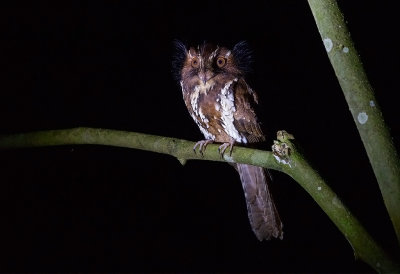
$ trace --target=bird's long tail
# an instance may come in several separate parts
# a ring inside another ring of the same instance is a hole
[[[282,239],[283,237],[282,224],[278,213],[275,206],[267,184],[270,179],[266,175],[264,168],[243,164],[237,164],[236,167],[240,177],[245,195],[249,218],[251,226],[257,238],[261,241],[264,239],[269,240],[271,236]]]

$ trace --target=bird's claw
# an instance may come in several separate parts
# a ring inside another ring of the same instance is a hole
[[[196,148],[199,147],[199,151],[202,156],[204,152],[205,151],[208,144],[213,143],[213,140],[200,140],[202,141],[198,141],[193,148],[194,153],[196,153]]]
[[[227,142],[229,143],[224,143],[220,146],[219,146],[218,150],[221,156],[222,158],[227,148],[229,147],[229,156],[233,155],[232,154],[234,143],[235,142]]]

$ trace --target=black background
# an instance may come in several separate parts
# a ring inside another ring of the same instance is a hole
[[[9,133],[88,126],[141,132],[198,141],[203,137],[185,108],[179,87],[172,77],[171,66],[174,38],[193,44],[206,40],[230,47],[245,39],[254,51],[254,73],[248,78],[262,103],[258,113],[266,128],[270,144],[277,130],[284,129],[293,133],[314,165],[370,232],[388,251],[397,252],[395,237],[376,182],[351,115],[330,63],[306,1],[245,1],[240,3],[211,1],[175,2],[145,1],[34,2],[2,7],[1,62],[0,123],[1,133]],[[308,194],[288,176],[272,171],[274,197],[284,224],[285,239],[259,242],[250,229],[239,177],[231,166],[223,163],[192,161],[183,166],[171,156],[121,148],[94,146],[66,146],[5,151],[0,153],[1,239],[0,270],[29,271],[204,271],[313,272],[369,272],[373,269],[354,258],[351,246]],[[352,34],[397,147],[400,135],[397,100],[399,67],[398,34],[398,15],[393,6],[384,2],[340,1]]]

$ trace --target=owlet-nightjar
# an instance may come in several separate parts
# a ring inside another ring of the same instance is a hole
[[[208,144],[213,142],[222,143],[219,149],[222,155],[227,151],[231,152],[234,144],[246,145],[253,143],[264,141],[265,137],[262,131],[253,107],[258,101],[257,95],[246,82],[244,77],[250,65],[251,55],[246,43],[240,42],[231,50],[208,43],[195,47],[187,48],[182,42],[176,42],[177,51],[174,62],[175,72],[182,89],[184,101],[191,116],[206,139],[196,143],[194,150],[198,147],[201,154]],[[245,195],[249,219],[252,229],[259,240],[283,237],[282,225],[267,184],[269,178],[263,168],[245,164],[234,164],[235,168],[239,173]]]

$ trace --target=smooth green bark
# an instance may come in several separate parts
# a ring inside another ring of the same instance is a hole
[[[400,242],[400,162],[389,132],[371,86],[369,82],[348,30],[343,16],[335,0],[307,0],[311,9],[330,61],[333,67],[342,89],[365,148],[380,188],[384,202],[389,214],[399,242]]]
[[[5,149],[33,147],[86,144],[116,146],[138,149],[167,154],[174,156],[183,164],[189,159],[235,162],[255,165],[284,172],[290,176],[302,186],[320,206],[345,236],[350,243],[356,256],[367,263],[376,270],[380,272],[400,272],[400,267],[393,261],[384,252],[319,175],[296,150],[285,134],[274,144],[279,146],[283,144],[288,145],[290,153],[283,158],[277,157],[271,152],[239,147],[235,147],[231,156],[226,153],[222,159],[218,151],[218,145],[210,144],[203,155],[193,152],[194,142],[172,138],[151,135],[131,132],[102,129],[86,128],[75,128],[73,129],[42,131],[4,136],[0,137],[0,149]]]

